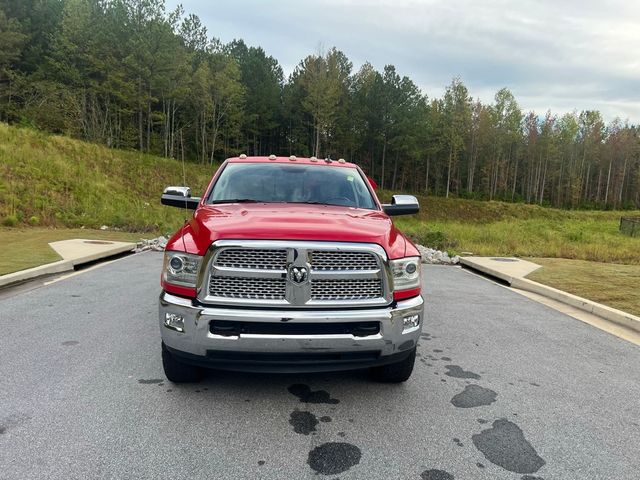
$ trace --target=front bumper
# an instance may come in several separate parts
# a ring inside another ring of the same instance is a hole
[[[199,305],[190,300],[164,292],[160,295],[159,316],[162,341],[171,353],[183,361],[201,366],[229,370],[289,372],[343,370],[363,368],[400,361],[408,356],[417,345],[423,322],[423,300],[421,296],[397,302],[390,307],[379,308],[342,310],[303,310],[251,309],[205,306]],[[351,334],[263,334],[251,333],[228,336],[211,333],[210,325],[211,321],[245,321],[292,325],[308,323],[380,322],[379,333],[364,336],[355,336]],[[178,315],[183,318],[184,325],[181,332],[165,326],[166,314]],[[404,328],[403,318],[419,314],[419,326]]]

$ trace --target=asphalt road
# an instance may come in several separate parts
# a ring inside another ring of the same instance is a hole
[[[640,348],[559,313],[456,267],[425,267],[427,320],[414,376],[404,385],[375,384],[362,373],[298,375],[270,375],[213,373],[200,385],[174,386],[163,377],[156,309],[161,255],[147,252],[35,289],[0,299],[0,479],[180,478],[201,479],[459,479],[638,479],[640,475]]]

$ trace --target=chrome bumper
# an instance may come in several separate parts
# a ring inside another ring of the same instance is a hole
[[[307,355],[311,359],[315,354],[329,360],[334,353],[336,360],[344,353],[344,358],[356,357],[362,352],[370,352],[377,360],[373,361],[361,359],[360,364],[345,362],[337,360],[334,366],[320,360],[315,370],[359,368],[372,364],[382,364],[407,355],[417,344],[423,323],[423,300],[421,296],[396,302],[392,307],[344,310],[309,310],[247,309],[223,307],[208,307],[196,305],[190,300],[164,292],[160,295],[159,310],[159,320],[162,340],[172,353],[179,355],[186,361],[220,368],[243,369],[233,365],[232,358],[238,358],[238,354],[255,354],[256,358],[265,358],[260,355],[294,354]],[[210,332],[210,322],[215,320],[263,322],[291,324],[309,322],[342,323],[372,321],[380,322],[380,333],[365,336],[356,336],[349,334],[304,335],[242,334],[235,336],[216,335]],[[166,313],[182,316],[184,323],[183,332],[165,326]],[[419,314],[420,321],[417,327],[404,328],[403,318]],[[229,362],[224,361],[225,352],[229,354]]]

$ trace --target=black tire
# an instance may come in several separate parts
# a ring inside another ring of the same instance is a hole
[[[414,366],[416,355],[416,349],[414,348],[409,355],[403,360],[398,362],[371,368],[370,372],[373,378],[377,381],[387,383],[399,383],[407,381],[411,376]]]
[[[177,383],[192,383],[199,382],[202,378],[202,370],[198,367],[181,362],[174,357],[162,342],[162,361],[165,375],[170,382]]]

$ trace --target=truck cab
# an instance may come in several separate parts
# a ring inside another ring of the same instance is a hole
[[[395,227],[389,216],[416,213],[419,207],[415,196],[395,195],[391,204],[381,204],[370,181],[357,165],[341,160],[288,157],[248,157],[243,155],[225,160],[201,197],[192,197],[188,187],[168,187],[160,200],[166,205],[193,210],[193,215],[168,241],[164,255],[159,310],[163,365],[167,378],[175,383],[199,381],[205,368],[268,372],[291,372],[369,369],[376,380],[401,383],[410,377],[424,317],[421,290],[420,254],[415,246]]]

